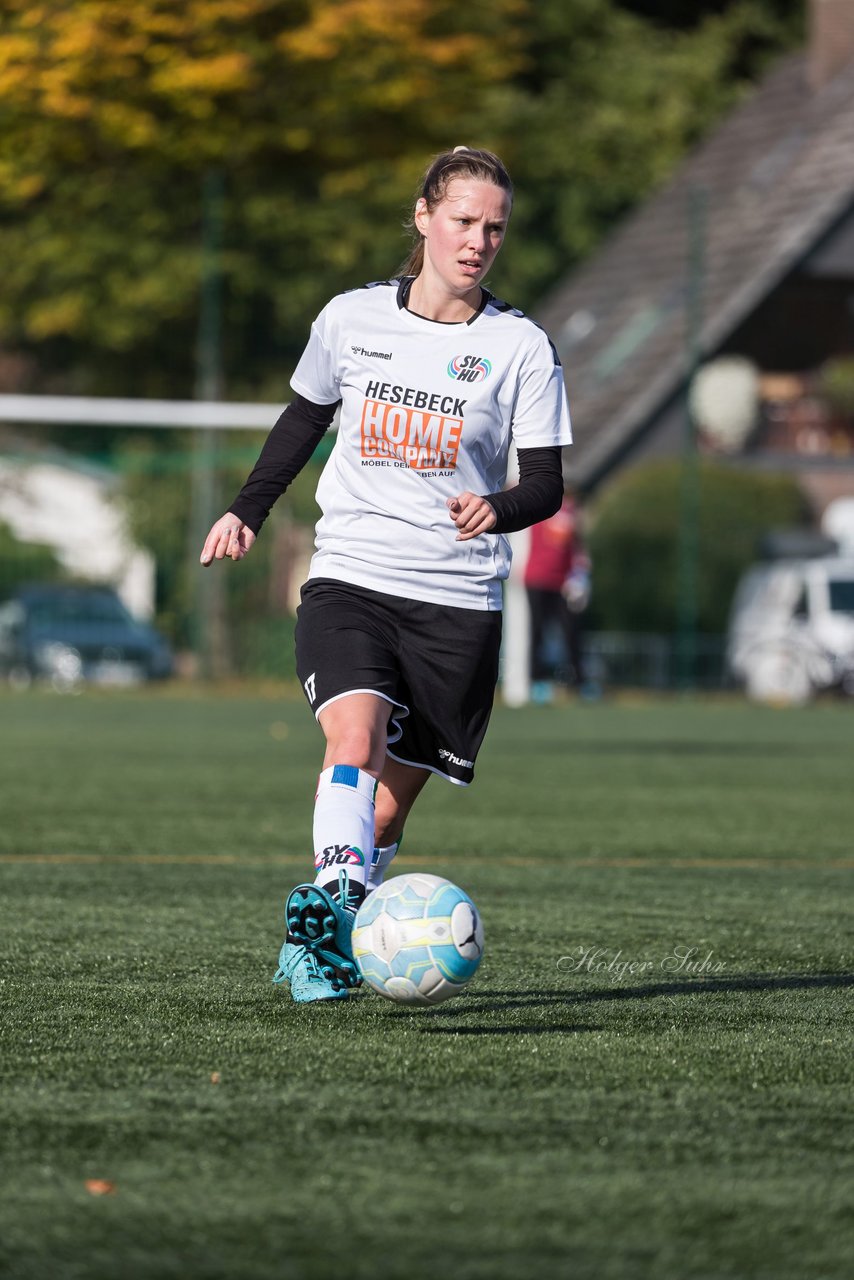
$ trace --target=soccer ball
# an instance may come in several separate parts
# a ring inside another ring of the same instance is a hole
[[[353,954],[364,981],[380,995],[403,1004],[435,1005],[462,991],[476,971],[483,954],[484,934],[478,910],[464,891],[446,879],[427,874],[415,873],[391,878],[367,898],[356,914],[352,936]]]

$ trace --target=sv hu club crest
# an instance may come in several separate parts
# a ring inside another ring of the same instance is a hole
[[[489,376],[492,370],[491,362],[487,358],[476,355],[460,355],[452,358],[447,367],[447,372],[450,377],[458,381],[471,382],[476,382],[484,380]]]

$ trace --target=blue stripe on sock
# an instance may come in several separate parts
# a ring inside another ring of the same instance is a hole
[[[358,787],[359,770],[357,766],[334,765],[331,780],[331,785],[345,785],[354,788]]]

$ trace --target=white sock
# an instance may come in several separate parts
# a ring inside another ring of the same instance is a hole
[[[402,836],[399,840],[386,847],[374,847],[367,883],[367,892],[370,893],[379,887],[383,882],[386,871],[397,853],[402,841]]]
[[[370,774],[351,765],[332,765],[320,774],[315,802],[313,829],[315,857],[316,883],[337,891],[338,873],[342,868],[348,871],[351,884],[365,887],[369,871],[374,831],[374,795],[377,783]]]

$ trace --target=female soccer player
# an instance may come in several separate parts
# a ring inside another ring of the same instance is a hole
[[[512,184],[504,166],[494,154],[459,146],[431,163],[412,216],[416,244],[399,277],[337,295],[319,314],[291,382],[295,395],[269,435],[257,464],[230,509],[211,529],[201,555],[202,565],[247,554],[272,506],[309,459],[340,405],[338,439],[319,482],[316,550],[297,614],[297,673],[327,742],[314,807],[315,882],[297,886],[286,901],[287,932],[274,982],[286,982],[298,1002],[345,999],[359,980],[350,944],[353,916],[366,893],[377,887],[399,846],[406,817],[431,774],[468,786],[489,719],[498,672],[502,587],[511,559],[506,535],[555,513],[563,495],[561,448],[572,440],[560,362],[546,334],[519,311],[494,297],[482,284],[502,244],[512,207]],[[503,492],[511,440],[517,446],[520,476],[517,486]]]

